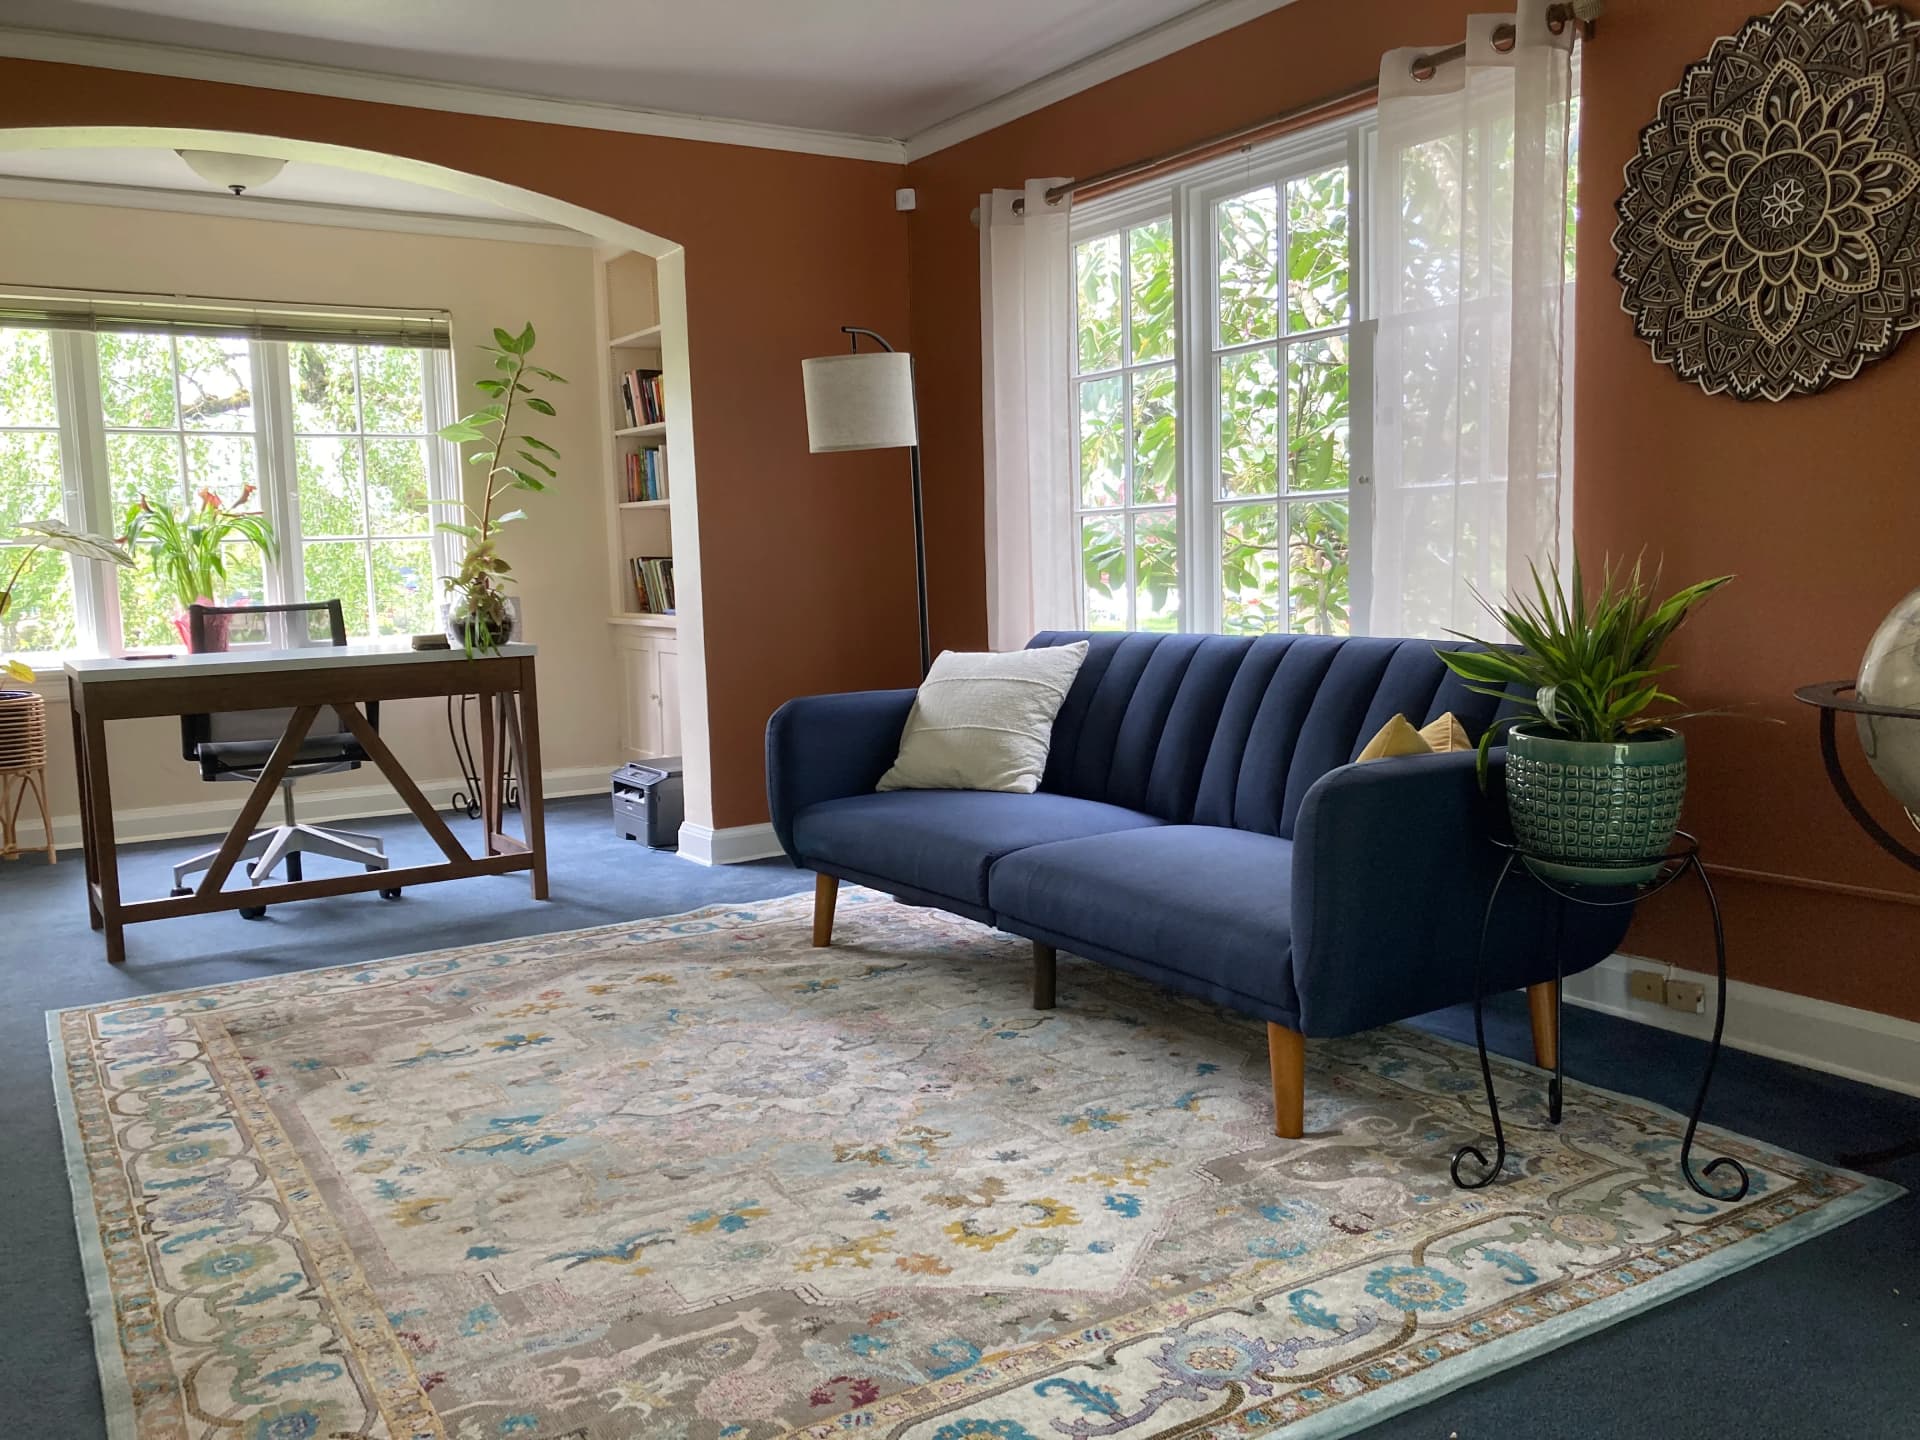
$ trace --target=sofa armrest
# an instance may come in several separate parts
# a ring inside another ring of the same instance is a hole
[[[1472,999],[1474,964],[1486,905],[1508,853],[1490,842],[1506,833],[1503,749],[1493,750],[1490,789],[1481,792],[1472,752],[1398,758],[1340,767],[1322,777],[1308,792],[1296,823],[1292,875],[1292,950],[1303,1032],[1313,1035],[1347,1034]],[[1555,902],[1543,887],[1518,874],[1504,886],[1488,933],[1486,992],[1553,979]],[[1561,951],[1565,974],[1588,968],[1610,953],[1625,931],[1632,907],[1601,910],[1569,905],[1562,919]]]
[[[918,691],[912,689],[834,694],[797,698],[782,705],[769,720],[767,734],[767,771],[770,817],[782,847],[797,862],[792,833],[793,818],[806,807],[827,800],[871,793],[898,753],[901,735]]]

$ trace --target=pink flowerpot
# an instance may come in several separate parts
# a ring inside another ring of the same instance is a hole
[[[229,647],[230,615],[210,615],[205,618],[205,645],[196,647],[193,643],[189,613],[180,613],[171,617],[171,622],[183,646],[194,653],[225,653]],[[195,603],[212,606],[212,599],[201,597]]]

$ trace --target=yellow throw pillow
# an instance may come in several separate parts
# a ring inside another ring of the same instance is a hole
[[[1421,731],[1416,730],[1404,715],[1396,714],[1377,732],[1357,758],[1357,764],[1379,759],[1432,753],[1433,748]]]
[[[1418,731],[1433,753],[1444,753],[1469,750],[1475,747],[1463,727],[1452,712],[1446,712]]]
[[[1403,714],[1395,714],[1373,737],[1357,758],[1356,764],[1378,759],[1468,750],[1472,745],[1459,721],[1451,712],[1447,712],[1417,731]]]

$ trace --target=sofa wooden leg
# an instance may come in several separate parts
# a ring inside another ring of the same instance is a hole
[[[1033,973],[1033,1007],[1037,1010],[1049,1010],[1056,1007],[1056,952],[1054,947],[1035,941],[1033,945],[1034,966]]]
[[[839,883],[838,877],[819,872],[816,876],[815,902],[813,921],[812,943],[814,947],[827,947],[831,945],[836,900]]]
[[[1279,1138],[1297,1139],[1302,1137],[1304,1121],[1304,1086],[1305,1038],[1301,1033],[1269,1021],[1268,1028],[1269,1055],[1274,1105],[1274,1132]]]
[[[1527,986],[1535,1062],[1542,1069],[1555,1069],[1559,1048],[1559,1019],[1560,999],[1558,982],[1542,982]]]

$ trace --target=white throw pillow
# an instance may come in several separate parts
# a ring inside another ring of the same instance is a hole
[[[1029,793],[1036,791],[1047,761],[1053,722],[1089,649],[1086,641],[999,654],[942,652],[923,681],[905,726],[897,759],[875,788],[880,791],[904,789],[953,789]]]

